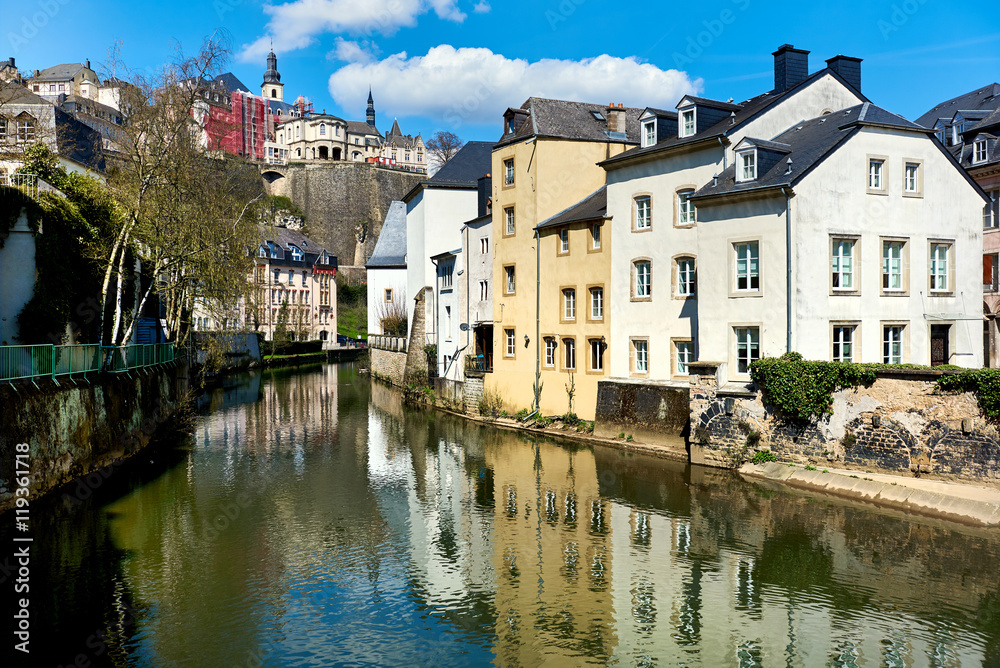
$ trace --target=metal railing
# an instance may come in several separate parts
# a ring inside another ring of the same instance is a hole
[[[102,346],[94,344],[70,345],[32,345],[0,346],[0,382],[48,377],[54,379],[60,376],[105,372],[116,373],[168,363],[176,359],[174,343],[120,346]]]
[[[38,196],[38,177],[33,174],[8,174],[5,172],[0,172],[0,186],[4,186],[18,190],[28,197],[37,200]]]

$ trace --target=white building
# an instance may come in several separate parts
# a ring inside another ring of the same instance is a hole
[[[973,368],[982,366],[981,267],[983,192],[927,130],[868,102],[791,125],[786,131],[770,139],[747,137],[735,144],[736,161],[692,197],[698,210],[699,304],[698,359],[726,362],[730,381],[749,381],[749,365],[754,359],[796,351],[808,359],[926,365],[950,364]]]
[[[839,55],[827,61],[827,68],[808,75],[808,53],[785,44],[774,53],[775,89],[739,104],[685,96],[674,111],[647,109],[640,117],[641,145],[602,163],[607,171],[607,212],[612,219],[611,276],[624,279],[611,281],[608,305],[611,326],[610,375],[662,381],[687,381],[687,362],[707,358],[698,348],[700,320],[705,312],[724,308],[718,303],[706,302],[697,278],[703,274],[699,252],[700,214],[689,197],[734,162],[734,149],[745,136],[773,137],[797,121],[868,101],[860,92],[860,60]]]
[[[371,335],[383,335],[387,333],[383,326],[383,319],[399,313],[406,314],[408,305],[406,301],[407,266],[406,225],[406,204],[400,201],[393,201],[382,225],[378,240],[372,255],[366,264],[367,276],[367,305],[368,319],[367,332]]]
[[[460,233],[463,224],[477,216],[478,206],[477,180],[490,171],[492,142],[469,142],[431,178],[418,184],[403,199],[407,206],[406,233],[407,270],[406,301],[409,329],[412,333],[414,299],[427,288],[431,288],[424,302],[425,341],[410,341],[410,345],[423,345],[436,343],[434,289],[437,271],[429,258],[454,249],[461,244]]]
[[[480,198],[480,212],[485,211],[480,217],[463,225],[462,249],[465,265],[459,277],[461,321],[466,327],[460,340],[461,345],[465,347],[465,356],[473,356],[475,368],[485,371],[493,368],[493,257],[492,214],[489,197],[492,191],[491,178],[485,177],[480,179],[480,192],[486,191],[486,201]]]

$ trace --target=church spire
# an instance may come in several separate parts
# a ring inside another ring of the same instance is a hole
[[[374,128],[376,124],[376,116],[373,97],[372,94],[371,87],[370,87],[367,105],[366,120],[369,125]]]

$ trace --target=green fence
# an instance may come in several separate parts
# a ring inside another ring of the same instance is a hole
[[[65,345],[61,346],[45,345],[0,346],[0,382],[45,377],[55,378],[61,376],[106,372],[116,373],[168,363],[175,360],[174,343],[121,346],[77,345]]]

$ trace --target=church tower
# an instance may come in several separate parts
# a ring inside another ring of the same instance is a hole
[[[374,103],[371,88],[370,89],[368,100],[366,116],[367,124],[374,128],[376,124],[376,120]]]
[[[280,75],[277,70],[277,58],[272,48],[267,57],[267,69],[265,73],[262,88],[262,95],[265,99],[272,100],[283,101],[283,85],[280,81]]]

